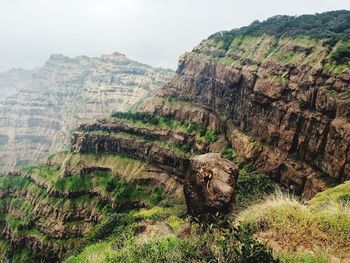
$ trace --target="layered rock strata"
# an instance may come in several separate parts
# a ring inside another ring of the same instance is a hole
[[[52,55],[45,65],[29,74],[23,73],[12,74],[12,85],[17,88],[0,103],[0,171],[5,172],[10,171],[15,167],[23,167],[38,161],[44,161],[49,154],[69,148],[69,140],[71,133],[81,122],[95,117],[108,115],[115,111],[125,110],[140,99],[146,97],[165,84],[173,74],[171,70],[165,70],[156,68],[133,61],[118,53],[106,55],[99,58],[91,58],[83,56],[73,58],[69,58],[62,55]],[[7,90],[8,78],[0,76],[0,89]]]

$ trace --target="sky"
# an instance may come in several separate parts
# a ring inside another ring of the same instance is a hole
[[[179,56],[199,44],[201,40],[218,31],[229,30],[250,24],[253,20],[264,20],[271,16],[280,14],[288,15],[312,14],[332,10],[346,9],[350,11],[350,0],[0,0],[0,71],[21,67],[28,69],[43,65],[50,55],[59,53],[72,57],[80,55],[95,56],[116,52],[120,52],[137,61],[160,67],[176,68]]]

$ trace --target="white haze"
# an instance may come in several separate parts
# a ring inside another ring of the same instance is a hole
[[[279,14],[296,15],[343,9],[350,9],[350,0],[195,0],[25,0],[0,0],[0,72],[15,67],[32,68],[42,65],[51,53],[60,53],[73,57],[78,55],[99,56],[104,53],[121,52],[133,59],[156,66],[176,68],[178,57],[184,52],[190,50],[203,39],[218,31],[231,29],[249,24],[256,19],[263,20],[271,16]]]

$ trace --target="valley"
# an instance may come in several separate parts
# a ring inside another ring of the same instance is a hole
[[[34,127],[52,127],[39,130],[57,135],[45,134],[51,145],[34,157],[42,162],[5,173],[0,178],[0,255],[5,262],[189,262],[306,262],[348,262],[350,255],[350,87],[350,60],[349,11],[336,11],[295,17],[279,16],[238,29],[217,33],[204,40],[190,52],[181,56],[175,76],[171,71],[156,69],[134,62],[119,54],[90,59],[83,57],[72,59],[54,55],[39,72],[34,83],[47,85],[48,75],[62,73],[61,87],[49,92],[50,98],[62,93],[61,88],[72,93],[62,95],[60,102],[40,99],[40,115],[45,121],[29,119]],[[67,74],[66,68],[77,73],[78,79]],[[9,140],[1,154],[12,147]],[[45,159],[39,154],[56,152]],[[38,144],[45,144],[39,131]],[[16,96],[13,105],[18,105],[20,96]],[[63,67],[58,72],[50,67]],[[60,139],[51,143],[55,135]],[[14,156],[19,159],[14,147]]]

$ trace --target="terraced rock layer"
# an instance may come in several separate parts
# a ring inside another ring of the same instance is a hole
[[[17,72],[0,75],[0,90],[8,89],[10,78],[14,91],[0,103],[0,172],[10,171],[15,167],[21,167],[29,165],[40,160],[44,160],[48,155],[68,148],[71,131],[78,127],[79,123],[92,118],[108,115],[115,111],[125,110],[137,101],[151,94],[160,87],[164,85],[173,74],[171,70],[159,69],[133,61],[118,53],[106,55],[99,58],[91,58],[83,56],[74,58],[69,58],[62,55],[52,55],[45,65],[30,74]]]
[[[47,164],[28,168],[21,172],[15,173],[0,177],[0,235],[2,239],[10,241],[6,256],[14,258],[19,255],[24,255],[26,250],[30,251],[31,259],[42,260],[46,262],[55,262],[60,261],[73,251],[86,244],[88,235],[94,227],[110,213],[149,206],[152,195],[159,193],[159,188],[181,201],[183,197],[183,191],[180,181],[163,168],[121,155],[102,154],[98,155],[86,154],[68,154],[62,153],[53,156]]]

